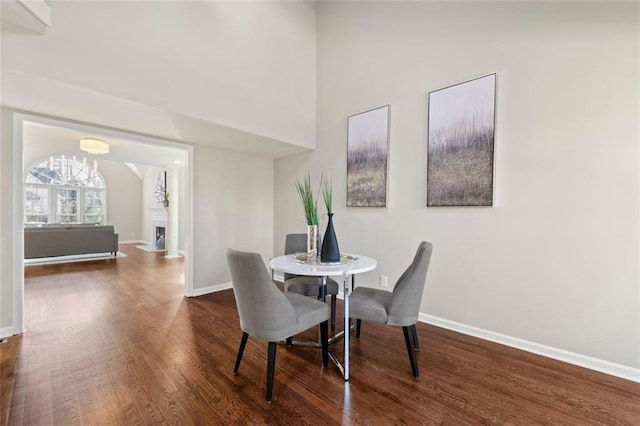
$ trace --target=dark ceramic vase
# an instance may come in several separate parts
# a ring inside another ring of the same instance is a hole
[[[333,214],[329,212],[328,217],[329,217],[327,227],[324,236],[322,244],[321,253],[321,262],[340,262],[340,254],[337,240],[333,224]]]

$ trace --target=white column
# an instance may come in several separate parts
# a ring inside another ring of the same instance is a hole
[[[167,224],[166,247],[166,258],[173,258],[180,257],[178,253],[178,231],[179,227],[178,222],[178,204],[179,199],[178,194],[178,171],[176,167],[172,167],[167,170],[167,180],[166,184],[169,195],[169,206],[167,209]]]

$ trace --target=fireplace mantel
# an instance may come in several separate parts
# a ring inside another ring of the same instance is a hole
[[[165,208],[149,208],[148,211],[151,221],[167,221],[168,216],[167,212]]]

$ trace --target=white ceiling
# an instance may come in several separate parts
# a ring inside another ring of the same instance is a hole
[[[30,152],[57,154],[74,155],[81,157],[85,156],[100,160],[134,163],[140,165],[149,165],[163,167],[184,165],[186,152],[182,149],[138,142],[130,140],[118,139],[98,133],[92,133],[82,132],[77,130],[34,123],[26,123],[23,130],[24,150],[27,157]],[[92,156],[80,150],[80,138],[90,136],[107,141],[110,146],[110,153],[98,156]]]

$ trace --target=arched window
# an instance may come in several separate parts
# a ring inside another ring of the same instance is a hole
[[[106,219],[106,191],[103,179],[94,166],[87,165],[86,159],[79,161],[74,157],[70,158],[62,155],[43,159],[35,164],[28,172],[25,179],[25,225],[30,226],[52,223],[88,223],[103,224]]]

